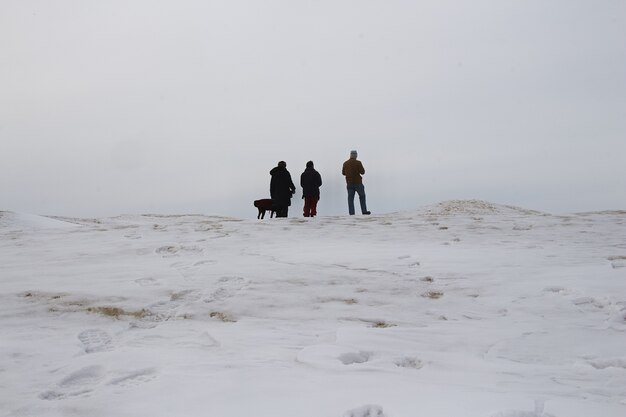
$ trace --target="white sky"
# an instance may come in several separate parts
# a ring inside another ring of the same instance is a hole
[[[324,180],[319,215],[348,213],[341,164],[355,148],[366,169],[365,184],[372,213],[406,210],[446,199],[476,198],[553,212],[626,208],[626,2],[619,0],[336,1],[80,0],[1,0],[0,15],[0,209],[72,216],[97,216],[147,212],[212,213],[255,218],[252,200],[269,196],[269,170],[284,159],[297,184],[306,162],[313,159]],[[289,215],[299,215],[302,203],[297,195]]]

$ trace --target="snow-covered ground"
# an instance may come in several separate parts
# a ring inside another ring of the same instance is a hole
[[[478,201],[451,201],[408,212],[381,215],[249,220],[199,215],[151,215],[90,219],[51,218],[6,212],[0,212],[0,415],[15,417],[81,416],[98,417],[200,417],[626,417],[626,211],[557,216]]]

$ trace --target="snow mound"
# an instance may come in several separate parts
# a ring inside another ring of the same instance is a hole
[[[424,210],[428,215],[453,215],[457,214],[478,215],[516,214],[521,215],[543,215],[544,213],[537,211],[514,206],[497,204],[481,200],[454,200],[444,201],[434,205],[425,207]]]
[[[55,219],[49,217],[24,213],[19,213],[3,211],[0,214],[0,227],[12,227],[32,229],[71,229],[77,227],[78,225]]]

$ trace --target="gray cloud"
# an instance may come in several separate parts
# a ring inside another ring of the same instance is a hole
[[[1,208],[47,214],[98,215],[154,211],[204,212],[249,217],[256,215],[250,201],[269,195],[269,170],[280,160],[286,160],[293,176],[297,178],[309,158],[324,177],[320,214],[342,214],[346,212],[341,164],[356,147],[366,168],[365,185],[373,212],[403,210],[449,198],[478,198],[555,212],[619,208],[626,206],[624,156],[626,149],[626,6],[622,1],[394,1],[177,1],[58,1],[5,1],[0,6],[0,178]],[[295,199],[292,215],[301,208]]]

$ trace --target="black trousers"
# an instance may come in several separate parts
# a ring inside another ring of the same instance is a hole
[[[288,217],[288,206],[283,206],[285,207],[276,207],[276,217]]]

